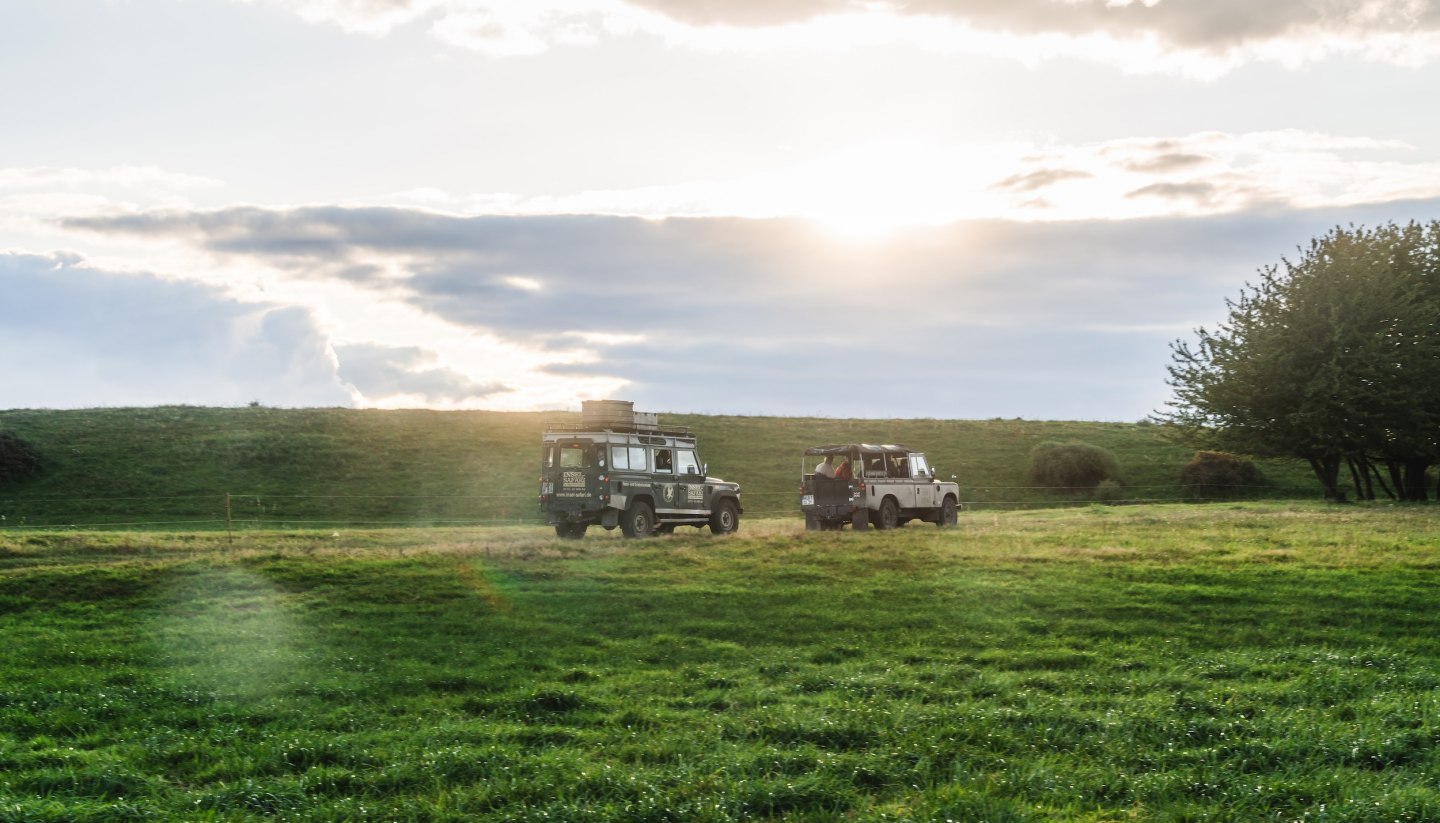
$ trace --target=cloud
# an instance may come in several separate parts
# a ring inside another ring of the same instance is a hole
[[[542,352],[525,381],[530,406],[570,405],[607,385],[654,409],[849,415],[971,417],[1024,415],[1092,419],[1137,419],[1163,403],[1168,341],[1224,316],[1224,304],[1254,272],[1337,224],[1433,215],[1440,199],[1338,210],[1249,212],[1205,218],[1034,222],[968,221],[908,231],[866,244],[844,244],[800,220],[685,219],[653,220],[606,216],[464,217],[397,209],[311,209],[162,214],[86,222],[93,231],[142,231],[200,245],[250,267],[280,266],[293,277],[326,279],[370,262],[388,272],[384,281],[346,281],[350,287],[370,290],[372,303],[433,318],[404,343],[351,339],[337,347],[339,375],[368,397],[386,395],[413,403],[510,402],[502,387],[522,385],[453,366],[458,355],[432,328],[453,328]],[[326,237],[322,244],[295,246],[294,237]],[[539,288],[515,288],[517,271]]]
[[[1132,157],[1123,162],[1123,167],[1130,171],[1142,174],[1167,174],[1185,171],[1210,163],[1215,159],[1203,154],[1163,150],[1149,157],[1141,156]]]
[[[808,21],[818,17],[864,11],[876,5],[858,0],[736,0],[732,2],[692,2],[688,0],[634,0],[634,5],[656,11],[667,17],[695,26],[709,26],[720,25],[750,27],[774,26]]]
[[[1180,183],[1157,183],[1142,187],[1126,194],[1126,198],[1155,197],[1172,200],[1192,201],[1202,204],[1211,203],[1217,191],[1216,185],[1208,182],[1199,181]]]
[[[445,0],[268,0],[271,4],[286,8],[309,22],[334,24],[348,31],[373,35],[382,35],[397,27],[417,20],[434,10],[461,5]]]
[[[905,4],[904,13],[956,18],[986,28],[1033,33],[1049,33],[1081,36],[1098,33],[1127,37],[1150,36],[1182,48],[1221,51],[1251,42],[1303,37],[1318,33],[1336,34],[1357,39],[1380,33],[1401,33],[1418,29],[1433,31],[1440,26],[1440,13],[1432,3],[1393,0],[1269,0],[1263,3],[1242,0],[913,0]]]
[[[1068,180],[1072,180],[1094,178],[1093,174],[1083,171],[1060,169],[1043,169],[1022,174],[1013,175],[995,184],[996,188],[1009,189],[1020,192],[1032,192]]]
[[[335,346],[341,377],[368,398],[412,398],[419,401],[419,405],[461,405],[467,401],[484,399],[510,389],[498,383],[478,384],[462,373],[452,369],[434,367],[438,359],[436,353],[417,346],[405,347],[391,347],[368,343]]]
[[[1391,62],[1429,62],[1440,52],[1440,7],[1422,0],[1105,0],[907,0],[901,3],[866,0],[728,0],[722,3],[681,0],[268,0],[312,22],[330,23],[351,31],[377,35],[426,19],[434,36],[451,45],[501,56],[535,54],[560,44],[595,43],[605,38],[643,33],[698,48],[776,48],[829,49],[900,42],[943,51],[968,51],[1031,60],[1077,55],[1141,70],[1179,70],[1215,74],[1244,60],[1263,59],[1296,64],[1343,52]]]
[[[730,181],[690,180],[626,189],[556,192],[532,197],[426,190],[374,201],[375,206],[419,206],[374,214],[388,231],[404,220],[414,221],[413,241],[419,249],[470,243],[457,222],[430,219],[421,215],[614,215],[653,218],[678,217],[814,218],[855,232],[992,217],[1028,220],[1123,219],[1232,213],[1279,204],[1299,208],[1321,208],[1440,196],[1440,163],[1423,157],[1416,147],[1400,141],[1295,130],[1240,133],[1207,131],[1177,136],[1145,136],[1086,143],[946,144],[914,140],[854,144]],[[197,212],[180,201],[123,202],[62,200],[41,208],[33,201],[48,194],[37,188],[23,200],[10,200],[0,182],[0,224],[67,214],[64,227],[122,226],[131,238],[163,237],[182,230],[214,250],[242,254],[260,250],[277,261],[287,256],[324,277],[345,266],[344,279],[383,283],[396,274],[375,260],[347,260],[343,246],[350,242],[324,220],[296,219],[297,214],[322,216],[325,205],[292,212],[256,207]],[[1207,198],[1134,195],[1203,190]],[[499,274],[533,280],[522,268]],[[263,236],[265,249],[248,248]]]
[[[0,387],[0,406],[59,407],[180,403],[235,405],[257,400],[284,405],[350,405],[354,398],[339,380],[327,340],[309,313],[291,306],[240,303],[205,285],[166,281],[150,275],[123,274],[93,269],[74,254],[35,255],[8,253],[0,256],[0,347],[10,365]]]

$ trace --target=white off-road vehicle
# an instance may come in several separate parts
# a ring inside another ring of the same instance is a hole
[[[879,530],[890,530],[916,519],[934,523],[943,528],[956,525],[959,506],[959,488],[956,482],[938,480],[923,453],[900,445],[838,444],[813,447],[805,451],[802,459],[800,504],[809,530],[838,530],[848,522],[858,531],[873,525]]]

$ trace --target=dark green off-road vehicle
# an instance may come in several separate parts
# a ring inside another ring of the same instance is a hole
[[[687,427],[661,427],[653,413],[636,413],[629,401],[583,401],[581,425],[548,426],[542,438],[539,506],[559,537],[580,538],[592,524],[610,530],[619,527],[627,538],[672,532],[677,525],[709,527],[713,534],[727,534],[738,530],[741,508],[738,484],[708,476],[706,466],[699,458],[696,438]]]

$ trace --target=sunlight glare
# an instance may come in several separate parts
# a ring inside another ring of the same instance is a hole
[[[934,145],[914,140],[893,140],[850,146],[801,166],[784,183],[794,201],[794,212],[806,216],[838,236],[863,241],[882,239],[907,226],[937,225],[968,211],[964,188],[953,188],[944,181],[955,177],[945,152]]]

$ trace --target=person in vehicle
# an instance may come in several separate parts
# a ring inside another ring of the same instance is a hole
[[[844,458],[835,470],[834,477],[837,479],[848,480],[852,478],[852,469],[851,464],[848,458]]]
[[[830,478],[836,477],[836,470],[833,461],[833,455],[826,454],[821,463],[817,464],[815,471],[815,475]]]

